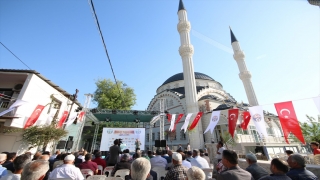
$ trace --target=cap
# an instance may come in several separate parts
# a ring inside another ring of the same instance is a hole
[[[71,161],[75,160],[75,156],[71,154],[69,155],[68,155],[63,159],[66,161]]]
[[[0,154],[0,162],[5,161],[7,158],[7,154]]]
[[[180,153],[176,153],[176,152],[172,154],[172,158],[177,161],[182,161],[182,155]]]

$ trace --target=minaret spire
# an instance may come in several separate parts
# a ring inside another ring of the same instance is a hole
[[[258,101],[256,97],[255,93],[251,80],[251,74],[247,68],[246,66],[245,59],[245,55],[243,51],[241,49],[240,45],[238,41],[234,35],[230,27],[231,39],[231,43],[234,53],[234,55],[233,56],[237,63],[240,73],[239,72],[239,77],[242,81],[245,89],[248,100],[250,105],[255,106],[259,105],[258,104]]]
[[[187,12],[184,7],[182,0],[179,0],[179,7],[178,16],[179,22],[177,26],[177,29],[180,35],[180,42],[181,46],[179,48],[179,53],[181,57],[183,66],[184,85],[185,91],[185,98],[187,113],[192,113],[191,122],[197,114],[199,110],[197,98],[197,93],[195,79],[193,63],[193,57],[194,49],[190,41],[190,32],[191,26],[188,20],[187,16]],[[196,148],[200,148],[204,147],[203,133],[201,123],[200,121],[193,133],[189,134],[191,148],[195,149]]]

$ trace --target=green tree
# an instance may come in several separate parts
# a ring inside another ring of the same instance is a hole
[[[319,115],[317,120],[313,117],[306,115],[307,119],[307,122],[301,123],[300,124],[302,132],[304,136],[306,142],[317,141],[315,142],[320,142],[320,117]]]
[[[122,81],[118,81],[116,85],[112,80],[108,79],[100,79],[95,82],[96,86],[97,86],[96,90],[94,94],[94,98],[93,100],[98,103],[98,107],[102,109],[114,109],[127,110],[131,109],[132,106],[136,104],[136,96],[133,89],[125,85]]]

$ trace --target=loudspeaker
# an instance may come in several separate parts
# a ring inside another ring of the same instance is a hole
[[[166,145],[166,140],[161,140],[160,145],[162,147],[166,147],[167,143]]]
[[[73,141],[68,141],[66,147],[66,149],[71,149],[73,145]]]
[[[160,147],[160,140],[155,140],[155,147]]]
[[[68,141],[73,141],[73,136],[69,136],[68,139]]]
[[[56,149],[65,149],[66,143],[66,141],[59,141],[56,147]]]

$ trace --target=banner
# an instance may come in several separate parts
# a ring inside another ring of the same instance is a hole
[[[188,130],[193,130],[197,125],[201,118],[203,114],[203,112],[199,112],[190,126]]]
[[[320,96],[316,97],[314,97],[313,100],[319,112],[320,112]]]
[[[167,115],[166,113],[167,119],[168,117],[168,122],[170,122],[172,117],[172,115],[168,113]]]
[[[64,111],[58,123],[57,127],[60,128],[61,128],[65,121],[68,115],[68,111]]]
[[[0,117],[8,113],[9,112],[13,111],[14,109],[27,103],[26,101],[20,100],[15,100],[17,101],[13,103],[7,110],[0,112]]]
[[[74,113],[70,114],[70,115],[68,119],[64,124],[66,124],[66,128],[67,127],[72,124],[77,117],[78,115],[78,113]]]
[[[193,113],[188,113],[190,114],[187,114],[185,121],[182,127],[181,126],[181,130],[184,130],[184,134],[186,132],[189,124],[190,118],[192,117]]]
[[[24,126],[24,130],[25,129],[31,126],[36,123],[36,122],[41,114],[43,109],[44,109],[45,106],[41,105],[37,105],[35,109],[31,115],[28,119]]]
[[[172,131],[175,131],[176,130],[176,126],[182,118],[184,115],[185,114],[179,114],[177,119],[174,124],[174,127]]]
[[[46,120],[45,125],[50,125],[58,109],[51,109],[49,114]]]
[[[304,145],[305,143],[305,141],[298,121],[296,115],[293,105],[291,101],[287,101],[289,102],[276,103],[274,104],[277,111],[284,135],[286,141],[289,145],[288,136],[290,133],[290,132],[296,136]]]
[[[234,137],[234,133],[236,125],[238,118],[239,109],[229,109],[228,112],[228,121],[229,133],[231,134],[232,138]]]
[[[172,114],[171,123],[169,129],[169,131],[172,131],[174,127],[175,122],[175,118],[176,114]]]
[[[83,120],[84,114],[85,116],[85,111],[81,111],[78,116],[78,121],[76,122],[82,122]]]
[[[210,130],[211,134],[212,134],[215,127],[219,121],[220,117],[220,112],[222,111],[213,111],[212,114],[209,125],[208,126],[204,133],[204,134],[208,131]]]
[[[269,136],[268,135],[266,129],[264,118],[263,110],[261,106],[255,106],[253,107],[249,107],[249,111],[252,116],[252,119],[255,125],[256,129],[259,134],[261,138],[265,138]]]
[[[250,113],[246,111],[242,113],[243,117],[243,122],[242,122],[240,127],[244,130],[247,130],[247,127],[250,121],[251,117]]]

